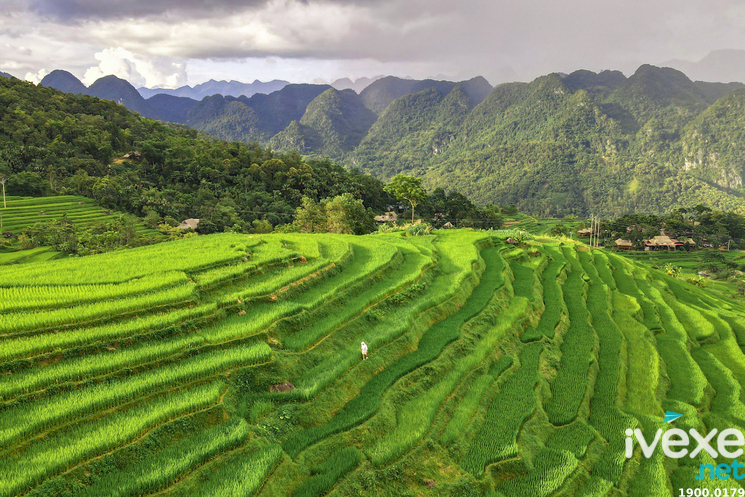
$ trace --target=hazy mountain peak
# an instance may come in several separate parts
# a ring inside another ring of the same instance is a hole
[[[677,69],[667,67],[663,68],[644,63],[628,80],[628,86],[632,92],[645,95],[663,105],[668,105],[674,100],[680,102],[685,101],[692,104],[702,104],[706,99],[703,93],[686,75]]]
[[[372,78],[362,77],[357,79],[353,81],[349,78],[342,78],[338,79],[330,85],[339,90],[346,89],[350,89],[360,94],[367,86],[380,79],[384,76],[376,76]]]
[[[361,141],[378,117],[364,105],[359,95],[352,89],[339,90],[329,87],[309,103],[302,118],[297,123],[293,122],[271,140],[276,149],[299,148],[319,154],[337,157],[354,149]]]
[[[606,70],[599,73],[587,70],[578,70],[563,76],[564,83],[571,91],[584,90],[590,93],[606,93],[622,86],[628,81],[624,74],[619,71]]]
[[[673,67],[682,71],[692,79],[697,80],[717,82],[745,82],[745,50],[735,49],[722,49],[710,52],[704,57],[698,61],[675,60],[671,60],[664,63],[662,65]]]
[[[124,105],[129,109],[148,117],[152,117],[152,112],[146,101],[134,87],[128,81],[113,75],[107,75],[95,81],[87,90],[87,94],[98,98],[111,100]]]
[[[461,87],[463,91],[468,98],[472,107],[476,106],[480,103],[490,94],[494,87],[482,76],[477,76],[469,80],[460,82],[457,86]]]
[[[250,97],[256,94],[268,94],[280,90],[290,82],[279,80],[273,80],[269,82],[263,82],[256,80],[249,84],[234,80],[227,81],[225,80],[218,81],[214,79],[210,80],[193,86],[183,86],[176,89],[140,88],[137,91],[145,98],[149,98],[157,94],[166,94],[174,96],[190,98],[196,100],[201,100],[207,96],[216,95],[220,95],[238,97],[243,96]]]
[[[81,93],[85,94],[87,90],[86,86],[76,77],[74,75],[67,71],[56,69],[58,70],[54,70],[43,78],[40,83],[42,86],[54,88],[67,93],[72,93],[76,94]]]
[[[420,80],[404,79],[392,76],[387,76],[374,82],[362,91],[360,95],[365,103],[366,106],[378,114],[381,114],[391,102],[403,96],[419,92],[427,88],[436,88],[444,95],[448,93],[452,90],[456,83],[448,81]]]

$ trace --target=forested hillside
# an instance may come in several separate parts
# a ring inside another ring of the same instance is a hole
[[[323,85],[289,85],[268,95],[256,94],[249,98],[214,95],[199,101],[159,94],[145,101],[128,82],[109,76],[95,83],[86,92],[118,101],[148,117],[185,124],[226,140],[267,145],[278,151],[296,151],[310,157],[329,157],[349,167],[356,167],[385,181],[400,172],[422,177],[426,186],[465,193],[478,204],[517,205],[521,211],[542,215],[589,214],[616,216],[631,212],[661,213],[672,208],[702,203],[721,209],[745,212],[742,196],[743,146],[738,134],[745,116],[743,84],[694,82],[678,70],[643,65],[630,78],[617,71],[577,71],[569,75],[551,74],[527,83],[507,83],[493,89],[482,77],[460,82],[382,78],[367,86],[360,94]],[[58,78],[58,87],[75,92],[80,88],[67,78]]]
[[[277,155],[268,149],[220,141],[189,128],[170,126],[137,116],[121,105],[87,96],[70,94],[13,79],[0,78],[0,176],[7,177],[6,191],[10,195],[77,194],[94,198],[103,206],[127,211],[149,219],[151,225],[166,219],[199,218],[201,232],[219,231],[232,226],[254,229],[256,222],[265,221],[273,225],[290,222],[304,195],[317,201],[347,192],[362,200],[365,207],[384,211],[391,200],[379,180],[360,173],[348,172],[327,160],[304,160],[296,152]]]
[[[678,71],[643,65],[630,79],[617,72],[594,73],[583,71],[563,77],[555,73],[530,82],[498,85],[483,102],[470,109],[455,89],[445,97],[431,89],[398,99],[388,107],[356,150],[347,156],[348,162],[385,179],[402,171],[424,177],[426,186],[460,190],[478,203],[517,204],[520,210],[546,215],[583,214],[593,211],[609,217],[629,212],[661,212],[671,207],[704,204],[745,212],[740,190],[742,169],[736,156],[742,145],[733,138],[741,115],[735,103],[745,96],[739,92],[724,97],[739,85],[695,83]]]
[[[330,87],[310,103],[299,121],[293,121],[281,132],[275,135],[270,142],[274,148],[282,150],[295,150],[305,154],[309,153],[334,157],[340,157],[357,146],[377,119],[376,115],[364,105],[361,99],[351,90],[337,90]]]

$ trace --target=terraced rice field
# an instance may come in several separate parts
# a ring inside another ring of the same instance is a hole
[[[489,232],[449,230],[425,237],[276,234],[264,235],[215,234],[91,257],[0,266],[0,496],[315,496],[319,495],[564,496],[679,495],[679,488],[718,488],[719,482],[695,479],[700,464],[719,464],[704,451],[692,459],[644,458],[638,446],[630,459],[625,456],[625,430],[639,428],[648,434],[667,426],[662,420],[666,409],[684,414],[675,426],[706,430],[745,427],[744,382],[745,306],[617,255],[543,237],[516,248]],[[361,360],[359,342],[369,344],[369,360]],[[727,480],[720,488],[739,488],[737,481]]]
[[[0,214],[2,221],[0,228],[0,233],[8,233],[20,234],[26,228],[40,222],[58,221],[65,217],[79,227],[84,229],[96,222],[111,220],[117,213],[101,208],[90,198],[79,196],[23,197],[8,196],[6,208],[0,208]],[[12,263],[41,262],[55,258],[60,254],[47,247],[40,247],[28,250],[0,251],[0,265]],[[136,231],[144,235],[160,237],[158,232],[141,224],[135,227]]]
[[[25,228],[39,222],[58,221],[64,216],[75,224],[84,228],[98,221],[104,221],[110,219],[116,213],[100,207],[90,198],[79,196],[62,195],[49,197],[7,197],[7,207],[2,209],[0,213],[3,217],[2,231],[19,234]],[[149,229],[144,226],[139,226],[136,230],[155,235],[157,232]]]

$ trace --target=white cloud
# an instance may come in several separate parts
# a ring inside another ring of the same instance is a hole
[[[129,81],[135,86],[175,88],[183,84],[186,80],[185,64],[174,61],[168,58],[149,55],[136,54],[126,49],[119,47],[115,48],[111,47],[95,54],[95,59],[99,61],[98,65],[87,69],[82,81],[88,86],[101,77],[107,75],[113,75]]]
[[[29,56],[33,55],[33,51],[30,48],[22,46],[16,46],[6,42],[5,47],[9,52],[19,54],[25,56]]]
[[[8,60],[0,62],[0,69],[5,70],[20,70],[24,68],[24,66],[16,61],[12,60]]]
[[[24,76],[24,79],[38,85],[41,81],[48,73],[47,69],[42,68],[42,69],[35,73],[29,72]]]

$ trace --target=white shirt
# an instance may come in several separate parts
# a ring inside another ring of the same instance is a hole
[[[367,354],[368,350],[368,349],[367,345],[363,342],[362,341],[361,347],[361,351],[363,354]]]

